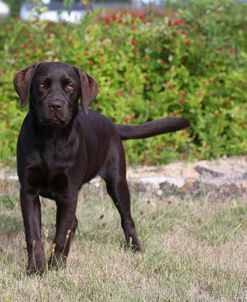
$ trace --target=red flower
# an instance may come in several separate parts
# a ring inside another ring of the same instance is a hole
[[[144,55],[144,61],[150,61],[150,56],[146,55],[145,57]]]
[[[218,47],[216,50],[219,52],[223,51],[224,49],[224,47]]]
[[[170,90],[172,90],[174,88],[174,84],[169,82],[168,83],[167,85]]]
[[[124,24],[123,18],[120,18],[118,21],[118,23],[122,24],[123,22]]]
[[[111,20],[110,17],[106,16],[108,17],[105,17],[105,21],[104,19],[105,23],[106,24],[110,24]]]
[[[188,35],[190,33],[188,31],[184,30],[183,30],[180,32],[184,35]]]
[[[127,123],[130,121],[130,117],[128,116],[127,116],[123,118],[123,120],[126,124]]]
[[[116,21],[117,20],[117,16],[115,15],[116,14],[112,15],[112,20]]]
[[[136,30],[136,26],[134,25],[130,28],[132,28],[132,30]]]
[[[174,24],[175,22],[175,26],[176,24],[178,26],[186,24],[185,23],[185,21],[181,19],[179,20],[175,20]]]
[[[223,104],[223,107],[226,108],[227,108],[228,104],[229,103],[225,100]]]
[[[135,49],[134,52],[133,50],[134,55],[138,55],[139,53],[139,51]]]
[[[229,54],[234,54],[235,53],[235,49],[233,48],[229,48],[228,51]]]
[[[182,97],[181,99],[179,99],[178,103],[182,105],[183,103],[184,105],[185,101]]]
[[[124,90],[123,89],[119,89],[115,94],[117,96],[122,96],[124,94]]]
[[[180,136],[184,137],[188,137],[188,133],[185,131],[181,131],[180,134]]]
[[[162,147],[161,146],[157,146],[156,149],[156,151],[160,152],[162,149]]]
[[[94,61],[90,60],[89,63],[89,65],[93,65],[94,63]]]
[[[68,45],[73,45],[74,43],[74,39],[70,38],[68,42],[70,44]]]
[[[132,39],[131,44],[134,46],[136,46],[137,42],[136,39]]]
[[[190,41],[188,40],[184,40],[183,43],[184,45],[188,46],[190,43]]]
[[[180,96],[184,97],[188,94],[184,91],[181,91],[180,94]]]

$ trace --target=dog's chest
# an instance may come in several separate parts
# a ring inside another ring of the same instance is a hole
[[[34,188],[47,189],[49,188],[55,190],[63,190],[67,188],[68,186],[68,176],[66,172],[62,169],[58,169],[50,170],[41,166],[36,166],[38,167],[33,167],[28,169],[27,174],[27,183],[33,187]]]
[[[51,171],[44,169],[41,167],[34,167],[27,170],[26,179],[28,187],[34,192],[40,194],[45,197],[54,198],[59,195],[64,194],[68,191],[69,184],[68,180],[69,178],[65,171],[61,170],[55,170]]]
[[[50,170],[57,169],[55,168],[59,167],[68,165],[69,159],[71,156],[71,146],[68,146],[56,140],[53,140],[53,141],[46,143],[39,148],[39,156],[41,164],[46,167]]]
[[[68,188],[69,184],[69,178],[68,174],[71,167],[71,160],[69,157],[69,150],[66,149],[66,146],[62,146],[58,144],[54,143],[52,144],[48,144],[39,150],[35,155],[36,159],[35,162],[32,158],[32,162],[36,163],[30,167],[27,172],[27,182],[31,188],[46,195],[55,195],[66,192]]]

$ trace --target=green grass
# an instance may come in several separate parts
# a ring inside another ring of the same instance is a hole
[[[112,301],[116,302],[167,301],[247,301],[247,267],[246,263],[247,243],[247,205],[243,201],[223,203],[209,202],[207,200],[173,199],[171,203],[166,200],[153,200],[147,203],[137,198],[133,198],[132,207],[137,227],[144,249],[143,253],[135,253],[123,247],[124,242],[119,217],[110,200],[103,194],[96,194],[91,198],[81,196],[78,206],[77,216],[79,221],[78,231],[69,256],[67,268],[56,271],[48,271],[42,276],[33,276],[29,277],[25,274],[26,258],[25,245],[19,204],[9,206],[9,199],[1,200],[0,205],[0,302],[25,301]],[[47,250],[54,234],[55,206],[52,201],[42,201],[43,221],[43,228],[48,230],[48,238],[45,243]]]

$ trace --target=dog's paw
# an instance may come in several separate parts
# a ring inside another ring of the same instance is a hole
[[[139,241],[135,243],[132,242],[131,244],[131,248],[133,252],[142,252],[142,248],[140,242]]]
[[[28,275],[35,274],[43,274],[45,270],[45,260],[43,256],[34,256],[36,257],[32,257],[29,259],[27,267],[26,272]]]
[[[122,224],[124,230],[127,247],[131,249],[132,251],[137,252],[141,252],[142,250],[141,244],[138,237],[133,221]]]
[[[131,251],[135,253],[138,252],[142,253],[142,247],[139,241],[139,240],[135,242],[133,242],[132,238],[127,242],[125,243],[124,248],[127,250]]]

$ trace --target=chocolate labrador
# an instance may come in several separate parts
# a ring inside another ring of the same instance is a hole
[[[94,100],[98,92],[97,84],[93,77],[77,67],[62,63],[54,62],[36,63],[18,72],[14,78],[14,86],[20,98],[21,107],[29,104],[29,111],[23,123],[17,145],[17,167],[20,184],[20,195],[21,207],[24,223],[28,257],[27,273],[43,272],[45,268],[45,260],[41,232],[41,216],[39,196],[54,199],[57,207],[56,224],[56,232],[54,242],[55,251],[49,262],[49,267],[56,267],[60,264],[65,264],[71,242],[77,226],[76,211],[78,193],[82,185],[98,175],[104,179],[107,190],[120,214],[122,226],[127,243],[132,245],[136,250],[140,250],[141,246],[131,214],[130,203],[130,196],[126,176],[125,155],[122,140],[144,138],[189,127],[189,122],[184,118],[168,118],[150,122],[135,126],[114,124],[106,117],[97,112],[88,110],[89,103]]]

